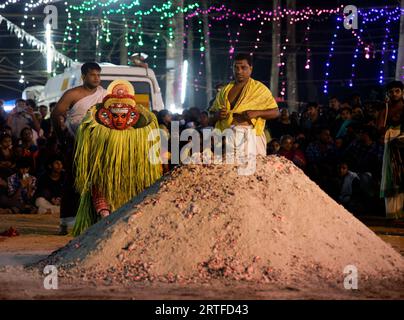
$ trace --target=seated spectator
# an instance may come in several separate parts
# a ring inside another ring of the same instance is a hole
[[[346,107],[345,107],[341,109],[340,116],[340,125],[337,132],[335,137],[338,138],[342,138],[346,135],[348,126],[352,121],[352,111],[350,108]]]
[[[50,137],[52,131],[51,120],[48,116],[48,109],[46,105],[43,105],[39,106],[39,111],[41,115],[42,119],[40,123],[40,126],[43,131],[43,135],[45,138],[49,138],[49,135]]]
[[[15,167],[16,157],[16,156],[13,149],[12,140],[11,136],[9,134],[5,133],[0,136],[0,178],[7,180],[8,177],[13,174],[13,171]]]
[[[336,148],[333,142],[330,132],[329,128],[324,128],[320,130],[320,133],[315,141],[310,143],[307,148],[305,153],[307,161],[307,169],[306,171],[309,177],[318,184],[324,191],[329,192],[331,187],[330,183],[333,176],[335,176],[335,167],[338,160],[336,157]]]
[[[336,149],[331,136],[330,131],[328,128],[321,129],[317,139],[309,144],[306,150],[306,156],[307,160],[311,163],[315,163],[326,162],[334,158]]]
[[[349,170],[347,162],[343,162],[338,165],[339,170],[338,173],[340,180],[340,188],[338,198],[338,202],[351,211],[355,206],[356,201],[355,200],[355,195],[359,193],[360,184],[360,180],[358,174]]]
[[[280,146],[279,140],[275,139],[272,139],[267,145],[267,154],[270,155],[277,155],[279,154]]]
[[[201,110],[199,108],[195,107],[191,107],[189,110],[188,114],[187,112],[187,116],[185,119],[187,128],[196,128],[200,123]]]
[[[363,123],[365,119],[363,110],[359,107],[354,107],[352,111],[352,120],[360,124],[364,124]]]
[[[61,153],[60,146],[56,137],[54,136],[50,136],[47,140],[42,142],[38,144],[38,153],[36,171],[37,175],[40,176],[46,173],[47,169],[48,160],[53,158],[56,157],[61,157]]]
[[[202,132],[203,129],[213,129],[214,127],[210,125],[209,120],[209,113],[206,111],[202,111],[200,115],[200,124],[196,129],[201,132]]]
[[[22,129],[28,127],[35,130],[37,135],[40,130],[40,123],[38,122],[33,109],[26,104],[25,100],[19,98],[16,102],[16,106],[10,113],[7,120],[7,124],[12,130],[12,139],[19,140]]]
[[[287,135],[295,136],[298,130],[297,131],[298,128],[292,124],[292,123],[289,116],[289,112],[286,108],[282,108],[280,113],[280,117],[277,119],[269,122],[270,131],[272,139],[273,138],[280,139],[282,136]]]
[[[325,109],[325,115],[327,119],[328,122],[331,123],[335,122],[339,116],[340,112],[340,102],[338,98],[334,96],[329,99],[329,103],[328,108]]]
[[[317,132],[320,128],[329,127],[328,122],[325,116],[320,115],[319,105],[314,102],[310,102],[307,107],[307,111],[305,117],[301,119],[301,128],[306,137],[310,140],[314,140]]]
[[[41,176],[38,180],[38,186],[36,194],[36,199],[35,203],[38,208],[38,214],[49,213],[60,214],[60,202],[62,194],[64,179],[63,164],[60,158],[54,156],[48,163],[48,172]]]
[[[8,194],[11,206],[14,213],[21,213],[30,214],[37,213],[37,208],[33,204],[34,196],[36,189],[36,178],[29,174],[31,163],[30,158],[22,158],[17,161],[16,166],[17,172],[8,178]]]
[[[304,169],[306,165],[306,160],[303,152],[299,149],[295,149],[294,146],[294,140],[292,136],[288,135],[285,135],[281,137],[280,142],[280,146],[279,155],[284,157],[291,161],[297,166],[302,169]]]
[[[307,141],[305,134],[300,132],[295,136],[294,141],[294,148],[296,149],[300,149],[304,154],[307,147],[307,146],[310,141]]]
[[[363,172],[370,172],[374,179],[378,180],[381,178],[381,174],[383,154],[383,146],[378,143],[379,137],[379,133],[375,127],[367,126],[366,125],[359,129],[359,137],[350,144],[346,149],[343,156],[351,168],[356,172],[362,173]]]
[[[21,146],[23,150],[22,155],[24,157],[31,158],[32,160],[32,172],[35,172],[36,166],[36,160],[38,156],[38,147],[34,142],[32,129],[28,128],[24,128],[21,132],[20,138],[21,137],[19,145]]]

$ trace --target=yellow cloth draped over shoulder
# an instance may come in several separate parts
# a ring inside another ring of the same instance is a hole
[[[235,83],[234,81],[231,82],[222,89],[218,94],[209,112],[216,112],[221,110],[224,105],[230,114],[226,119],[217,121],[215,127],[220,130],[230,128],[233,120],[233,114],[237,113],[238,114],[248,110],[266,110],[279,108],[270,90],[262,83],[254,79],[250,78],[244,87],[236,104],[232,110],[228,97],[229,91],[234,87]],[[258,137],[264,133],[265,125],[265,119],[259,118],[251,120],[251,121]]]

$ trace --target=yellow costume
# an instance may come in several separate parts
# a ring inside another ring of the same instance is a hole
[[[77,131],[75,157],[76,176],[75,185],[81,196],[75,224],[73,234],[78,235],[99,219],[98,212],[95,211],[92,197],[100,196],[101,200],[108,204],[111,213],[129,201],[135,196],[160,178],[162,174],[162,167],[159,161],[159,154],[154,155],[156,159],[149,159],[149,152],[154,144],[159,140],[158,123],[154,114],[142,106],[136,104],[132,85],[128,81],[118,80],[111,83],[108,89],[108,93],[103,102],[90,108]]]
[[[233,119],[233,114],[238,113],[240,114],[248,110],[260,110],[277,109],[278,107],[276,102],[269,89],[265,85],[260,82],[250,78],[244,87],[236,104],[232,110],[228,98],[228,93],[233,87],[235,83],[234,81],[231,82],[222,89],[218,94],[209,112],[217,112],[221,110],[224,105],[229,113],[228,119],[220,120],[216,123],[216,128],[223,130],[231,127]],[[257,136],[261,136],[264,132],[265,126],[265,119],[259,118],[251,120]]]

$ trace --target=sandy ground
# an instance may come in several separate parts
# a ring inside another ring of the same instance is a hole
[[[0,232],[12,226],[20,232],[20,236],[11,238],[0,237],[0,299],[142,299],[250,299],[404,299],[404,289],[400,288],[386,291],[379,287],[368,287],[354,291],[350,291],[337,287],[333,289],[316,284],[314,288],[295,288],[289,285],[271,285],[256,285],[252,286],[247,283],[241,283],[235,287],[234,284],[213,282],[204,284],[181,286],[176,284],[158,283],[139,283],[129,287],[118,287],[107,283],[103,286],[95,285],[89,282],[79,281],[72,283],[59,278],[58,290],[44,290],[44,275],[28,271],[21,266],[39,261],[69,242],[72,238],[68,236],[58,236],[58,217],[51,215],[0,215]],[[372,226],[371,229],[377,233],[383,240],[389,243],[404,256],[404,229],[391,226]]]

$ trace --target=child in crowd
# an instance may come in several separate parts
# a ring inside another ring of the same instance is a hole
[[[338,200],[344,207],[351,211],[354,211],[356,201],[355,200],[356,195],[359,193],[360,185],[360,180],[358,174],[349,170],[348,164],[345,162],[341,162],[338,167],[338,172],[340,179],[340,190]]]
[[[27,128],[25,128],[21,130],[20,141],[19,145],[22,147],[22,156],[28,158],[32,159],[32,165],[31,169],[35,172],[36,166],[36,160],[38,156],[38,147],[35,142],[33,137],[33,133],[31,128],[25,127]]]
[[[302,169],[304,169],[306,165],[306,160],[303,152],[299,149],[295,149],[294,146],[294,140],[292,136],[288,135],[285,135],[281,137],[280,142],[280,146],[279,155],[280,155],[286,158],[291,161],[297,166]]]
[[[36,188],[36,178],[29,174],[31,163],[30,158],[22,158],[17,160],[16,167],[17,172],[8,178],[8,194],[11,205],[14,213],[24,213],[28,214],[37,213],[37,208],[33,205],[34,195]]]
[[[38,214],[49,213],[60,214],[60,202],[62,194],[62,190],[64,181],[64,175],[63,164],[61,159],[57,157],[53,157],[48,163],[48,172],[39,178],[38,182],[38,186],[36,194],[36,201],[35,203],[38,208]]]
[[[5,133],[0,136],[0,176],[3,180],[7,180],[8,177],[13,174],[13,171],[15,167],[16,156],[13,149],[12,139],[11,135]]]

